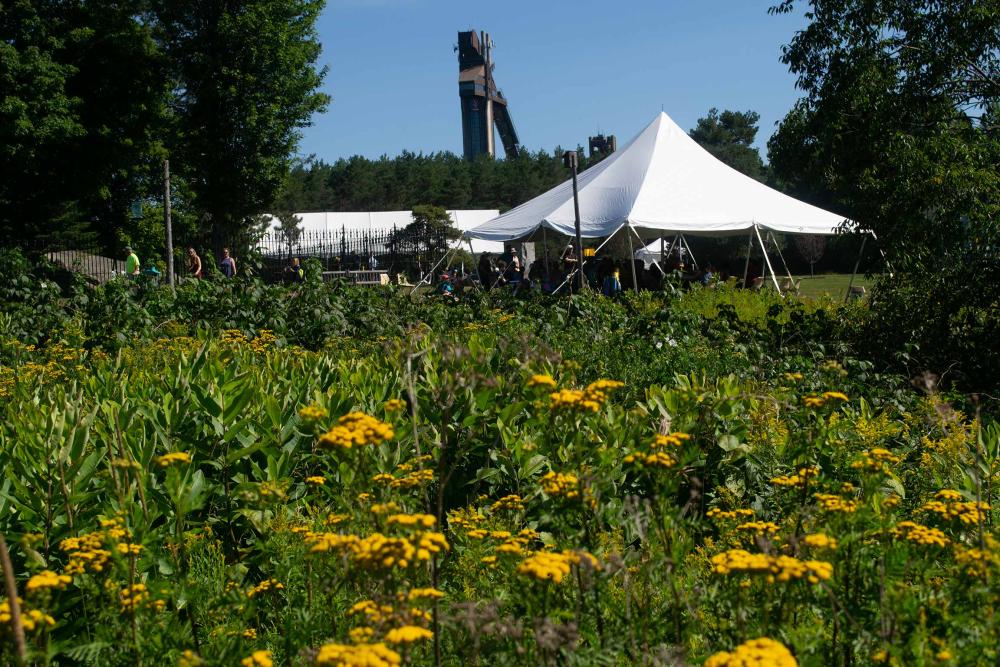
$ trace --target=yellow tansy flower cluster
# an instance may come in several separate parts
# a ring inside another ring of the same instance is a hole
[[[425,469],[421,470],[415,470],[399,478],[394,478],[390,483],[390,488],[403,489],[411,489],[433,481],[434,477],[434,471],[430,469]]]
[[[350,449],[353,447],[378,444],[392,439],[395,435],[392,426],[364,413],[358,412],[352,412],[339,418],[337,425],[319,437],[319,443],[324,446],[342,449]]]
[[[436,523],[436,519],[433,515],[425,514],[397,514],[386,517],[386,524],[390,526],[395,525],[406,528],[432,528]]]
[[[777,533],[780,529],[778,525],[772,522],[760,521],[753,521],[740,524],[736,527],[737,531],[749,533],[758,536],[772,536]]]
[[[251,588],[247,593],[247,598],[253,598],[264,593],[271,591],[275,591],[284,589],[284,585],[275,579],[271,578],[259,582],[259,584]]]
[[[950,541],[939,529],[929,527],[910,521],[902,521],[895,526],[892,532],[895,537],[917,544],[928,546],[946,547]]]
[[[388,413],[401,412],[406,409],[406,403],[403,399],[388,399],[383,405],[384,411]]]
[[[662,452],[655,452],[649,453],[639,452],[635,452],[624,457],[622,461],[627,465],[635,465],[640,467],[663,468],[670,468],[676,465],[676,460],[669,454]]]
[[[882,448],[873,448],[873,449],[862,452],[860,458],[851,464],[852,469],[875,473],[889,473],[891,465],[899,463],[901,458],[893,454],[889,450]]]
[[[417,588],[409,591],[406,598],[411,602],[428,599],[439,599],[445,596],[443,592],[434,588]]]
[[[818,533],[803,536],[798,543],[813,549],[825,549],[836,550],[838,545],[837,540],[822,533]]]
[[[556,382],[552,376],[547,374],[536,374],[531,376],[526,384],[529,387],[540,387],[553,388],[556,386]]]
[[[674,432],[667,434],[657,434],[650,446],[654,449],[669,447],[680,447],[691,438],[690,434],[682,432]]]
[[[242,667],[273,667],[272,652],[267,650],[258,650],[253,652],[250,656],[243,658],[240,663]]]
[[[856,501],[848,500],[834,494],[816,493],[814,497],[824,511],[839,513],[853,513],[858,509],[859,505]]]
[[[521,496],[515,494],[511,494],[503,497],[496,501],[491,506],[491,511],[495,513],[497,512],[506,510],[511,511],[524,511],[525,507]]]
[[[185,452],[171,452],[155,458],[154,461],[161,467],[167,467],[176,463],[190,463],[192,459],[190,454]]]
[[[517,570],[519,574],[543,581],[551,581],[558,584],[570,572],[572,561],[566,554],[543,552],[539,552],[532,555],[518,565]]]
[[[841,401],[846,402],[850,399],[845,394],[835,391],[829,391],[817,396],[813,395],[804,397],[803,401],[806,407],[821,407],[832,401]]]
[[[383,643],[358,643],[353,645],[333,644],[326,644],[321,647],[316,657],[316,665],[322,667],[353,667],[357,666],[372,667],[391,667],[401,664],[402,658],[398,653],[389,648]]]
[[[921,511],[938,515],[942,520],[951,521],[957,521],[964,525],[975,525],[982,519],[991,508],[989,504],[985,502],[965,501],[963,496],[958,491],[948,489],[937,492],[934,500],[922,504]]]
[[[720,521],[733,521],[753,517],[754,513],[753,510],[749,509],[722,510],[718,508],[710,508],[706,514],[708,518]]]
[[[564,389],[550,394],[551,404],[554,409],[569,408],[577,408],[588,411],[597,412],[606,401],[608,397],[608,392],[621,388],[624,384],[617,381],[601,379],[592,383],[584,390]]]
[[[825,561],[809,560],[804,561],[786,555],[774,556],[767,554],[753,554],[741,549],[732,549],[716,555],[711,560],[714,572],[721,575],[738,574],[763,574],[768,576],[768,580],[785,582],[793,580],[804,579],[813,584],[830,579],[833,573],[833,565]]]
[[[36,609],[27,609],[24,605],[22,599],[18,597],[18,603],[20,606],[20,619],[22,628],[26,631],[32,631],[46,627],[54,627],[55,621],[51,616]],[[0,604],[0,625],[6,626],[10,626],[12,620],[9,599],[4,599]]]
[[[809,479],[817,476],[821,473],[820,468],[814,466],[799,468],[798,473],[790,476],[779,476],[771,479],[771,483],[777,486],[804,488],[807,484]]]
[[[385,641],[390,644],[409,644],[434,638],[431,631],[421,627],[412,625],[407,625],[402,627],[390,630],[385,636]]]
[[[748,667],[752,666],[769,667],[797,667],[797,661],[787,648],[779,642],[768,638],[757,638],[739,645],[731,652],[722,651],[711,656],[704,662],[704,667]]]
[[[29,592],[48,589],[62,589],[72,582],[72,577],[64,574],[59,574],[50,570],[45,570],[30,577],[26,585],[26,590]]]
[[[309,405],[299,409],[299,417],[304,421],[318,421],[327,417],[328,413],[326,409],[317,405]]]
[[[986,578],[992,570],[1000,570],[1000,552],[994,549],[982,549],[974,548],[968,549],[956,548],[955,557],[956,561],[968,576]]]
[[[321,476],[309,476],[304,479],[306,484],[317,486],[323,486],[326,481],[325,477]]]
[[[580,497],[580,483],[578,478],[575,474],[561,473],[550,471],[543,476],[540,480],[543,491],[548,495],[552,497],[564,497],[568,499],[576,499]]]

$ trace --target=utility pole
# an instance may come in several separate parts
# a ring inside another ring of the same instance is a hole
[[[564,152],[564,165],[571,169],[572,177],[573,194],[575,221],[576,250],[578,275],[576,281],[578,289],[582,289],[583,283],[583,259],[582,246],[581,223],[579,204],[577,176],[578,170],[578,153],[574,150]]]
[[[165,158],[163,163],[164,175],[164,218],[166,233],[166,246],[168,283],[172,289],[175,285],[173,242],[171,216],[171,200],[170,179],[169,160]]]

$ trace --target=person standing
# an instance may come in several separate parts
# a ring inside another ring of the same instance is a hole
[[[201,259],[193,247],[188,247],[188,257],[187,266],[189,275],[197,279],[203,278],[203,271]]]
[[[234,278],[237,272],[235,260],[230,254],[230,249],[227,247],[223,247],[223,256],[220,262],[219,268],[226,278]]]
[[[137,277],[140,273],[141,265],[138,257],[130,246],[126,246],[125,251],[127,255],[125,262],[125,274],[133,278]]]

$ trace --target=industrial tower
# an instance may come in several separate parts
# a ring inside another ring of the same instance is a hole
[[[496,155],[493,127],[494,123],[500,135],[506,157],[517,157],[519,149],[518,137],[508,110],[506,100],[497,88],[493,75],[494,64],[491,57],[492,43],[487,32],[466,31],[458,33],[459,91],[461,102],[464,158],[473,161],[479,154]]]

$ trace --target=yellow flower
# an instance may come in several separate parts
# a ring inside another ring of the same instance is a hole
[[[320,648],[316,658],[316,665],[322,667],[391,667],[401,664],[401,656],[383,643],[370,644],[366,643],[357,643],[353,645],[327,644]]]
[[[445,596],[443,592],[434,588],[419,588],[410,590],[407,597],[408,601],[413,602],[418,600],[431,599],[439,599]]]
[[[243,658],[241,662],[242,667],[273,667],[272,655],[271,651],[265,650],[259,650],[253,652],[250,656]]]
[[[823,393],[822,398],[827,401],[832,400],[837,400],[845,402],[849,400],[848,396],[841,392],[835,391],[828,391]]]
[[[538,552],[525,559],[517,568],[517,573],[542,581],[552,581],[558,585],[570,571],[570,567],[573,562],[571,558],[564,554],[545,552]]]
[[[204,663],[201,657],[189,649],[185,649],[182,653],[178,661],[177,667],[201,667]]]
[[[50,570],[45,570],[33,576],[27,581],[26,590],[29,592],[46,589],[63,589],[68,584],[72,582],[72,577],[64,574],[58,574]]]
[[[388,413],[397,412],[402,412],[406,407],[406,402],[401,399],[391,399],[386,401],[383,405],[384,411]]]
[[[417,626],[407,625],[402,627],[390,630],[385,636],[385,642],[392,644],[408,644],[426,640],[433,638],[433,634],[430,630]]]
[[[425,514],[397,514],[386,517],[386,525],[390,526],[395,525],[411,528],[432,528],[436,523],[436,519],[433,515]]]
[[[190,463],[192,459],[190,454],[183,452],[171,452],[162,456],[156,457],[154,460],[160,467],[167,467],[175,463]]]
[[[751,665],[757,665],[771,667],[796,667],[798,663],[789,650],[781,643],[768,638],[760,638],[751,640],[739,645],[731,652],[722,651],[713,655],[704,663],[704,667],[745,667]]]
[[[272,578],[270,578],[261,582],[256,586],[252,587],[247,593],[247,598],[253,598],[265,592],[280,590],[284,589],[284,585],[280,582]]]
[[[309,476],[305,478],[305,482],[310,485],[317,486],[323,486],[326,481],[325,477],[321,476]]]
[[[805,535],[800,541],[800,543],[807,547],[815,549],[825,549],[836,550],[838,543],[835,539],[821,533]]]
[[[317,421],[327,417],[328,413],[326,409],[316,405],[309,405],[299,409],[299,415],[302,420],[307,421]]]
[[[950,542],[946,536],[938,529],[925,526],[909,521],[903,521],[898,523],[892,532],[894,536],[916,544],[928,546],[946,547]]]
[[[495,513],[503,510],[516,511],[524,511],[525,507],[522,498],[518,495],[513,494],[504,497],[495,502],[491,506],[491,511]]]
[[[534,374],[526,383],[528,387],[549,387],[553,388],[556,386],[556,382],[551,375],[545,374]]]
[[[352,447],[379,444],[395,438],[392,426],[361,412],[352,412],[339,419],[337,424],[319,438],[319,445],[342,449],[351,449]]]

